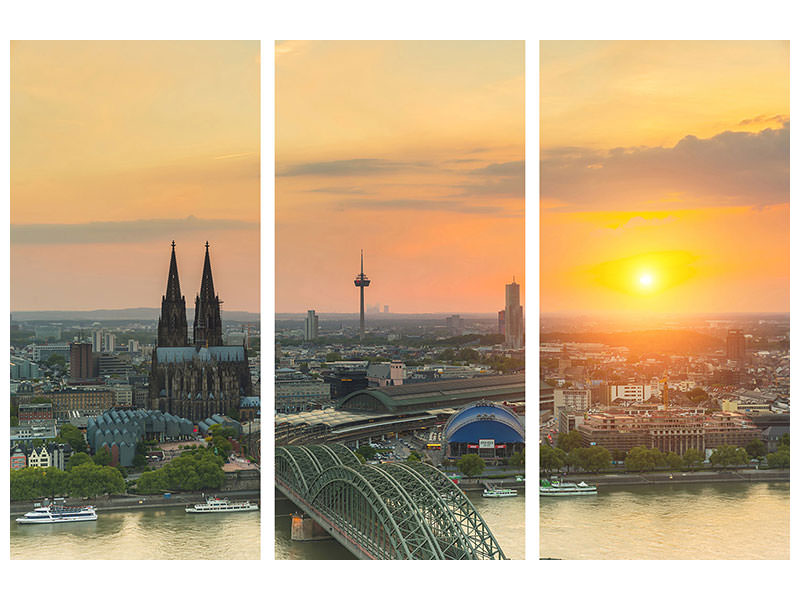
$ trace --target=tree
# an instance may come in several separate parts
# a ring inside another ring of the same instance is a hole
[[[727,445],[722,445],[715,449],[709,458],[712,466],[719,466],[724,467],[744,464],[748,462],[748,457],[745,449]]]
[[[74,452],[88,452],[88,447],[84,435],[78,428],[70,424],[65,424],[61,426],[59,434],[54,441],[57,443],[68,443]]]
[[[457,466],[460,472],[461,472],[468,477],[475,477],[481,474],[485,468],[485,462],[481,457],[476,454],[466,454],[458,461]]]
[[[367,461],[375,460],[374,459],[377,453],[377,451],[372,446],[366,445],[360,445],[355,453],[360,455]]]
[[[540,471],[544,472],[548,474],[554,471],[560,471],[565,464],[567,456],[565,452],[559,448],[554,448],[548,444],[542,444],[540,447]]]
[[[416,451],[412,451],[409,455],[406,460],[406,462],[418,462],[422,461],[420,456]]]
[[[525,463],[525,452],[523,448],[522,452],[516,452],[508,459],[509,465],[516,467],[524,467]]]
[[[686,466],[691,470],[693,470],[695,466],[701,464],[705,459],[704,453],[699,450],[695,448],[688,448],[684,454],[683,460]]]
[[[572,450],[583,446],[581,434],[576,430],[572,431],[564,434],[559,434],[557,442],[557,447],[568,453]]]
[[[84,452],[78,452],[72,454],[68,460],[65,466],[68,471],[77,466],[88,463],[93,463],[92,457],[88,454]]]
[[[110,451],[107,446],[103,446],[96,452],[93,458],[94,463],[101,466],[105,466],[110,465],[112,460],[112,456]]]
[[[686,396],[691,400],[694,405],[698,405],[703,402],[709,399],[709,394],[700,388],[695,388],[687,392]]]
[[[649,449],[643,446],[638,446],[631,449],[626,456],[625,461],[625,467],[627,471],[632,472],[634,471],[639,472],[651,471],[655,469],[658,463],[658,458],[656,453],[661,454],[657,449]]]
[[[684,462],[680,456],[674,452],[669,451],[665,456],[665,460],[670,469],[675,470],[679,469],[683,466]]]
[[[334,362],[341,361],[342,359],[341,354],[337,352],[333,351],[326,354],[325,362]]]
[[[750,457],[755,459],[762,457],[766,455],[766,446],[763,441],[759,438],[754,438],[744,447]]]
[[[789,446],[784,445],[780,445],[776,452],[767,454],[766,458],[769,468],[789,468],[790,464],[790,455]]]

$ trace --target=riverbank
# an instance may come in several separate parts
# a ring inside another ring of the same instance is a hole
[[[83,505],[90,504],[96,508],[98,513],[109,511],[125,511],[182,506],[203,502],[204,494],[200,492],[173,493],[168,499],[161,495],[137,495],[105,496],[91,499],[75,498],[66,498],[64,502],[68,505]],[[241,490],[243,491],[209,492],[205,496],[212,496],[216,494],[233,499],[260,501],[260,490]],[[10,516],[17,516],[22,515],[31,510],[34,500],[10,502]]]
[[[583,481],[601,486],[657,485],[699,483],[786,482],[790,481],[790,469],[774,469],[766,470],[744,469],[725,471],[667,472],[608,474],[573,474],[562,477],[564,481],[577,483]]]

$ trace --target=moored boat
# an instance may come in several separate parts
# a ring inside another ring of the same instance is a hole
[[[540,485],[540,496],[572,496],[593,495],[597,494],[597,486],[588,484],[584,482],[577,483],[552,480],[541,480]]]
[[[57,504],[48,504],[50,505],[36,507],[21,517],[17,518],[16,522],[22,524],[46,524],[97,520],[97,515],[93,506],[69,506]]]
[[[517,497],[517,490],[513,489],[503,488],[498,488],[491,486],[487,484],[486,488],[484,489],[482,494],[485,498],[508,497]]]
[[[220,513],[252,511],[258,510],[258,505],[247,500],[236,502],[232,502],[226,498],[208,498],[205,503],[186,507],[185,511],[188,513]]]

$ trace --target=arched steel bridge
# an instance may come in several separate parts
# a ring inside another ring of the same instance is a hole
[[[362,465],[356,455],[343,444],[283,447],[276,447],[275,468],[276,487],[310,516],[330,534],[358,557],[366,559],[477,560],[506,558],[489,528],[464,493],[438,469],[422,463],[395,463],[376,465]]]

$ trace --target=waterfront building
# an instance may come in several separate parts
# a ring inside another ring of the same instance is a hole
[[[135,410],[113,409],[87,419],[86,432],[87,442],[93,453],[106,446],[112,455],[112,466],[120,465],[127,467],[132,465],[137,443],[142,440],[155,440],[159,442],[191,439],[194,435],[194,425],[188,420],[168,413],[139,409]]]
[[[304,340],[312,342],[318,338],[318,328],[319,330],[318,317],[313,310],[308,310],[304,325]]]
[[[523,311],[520,302],[520,285],[513,281],[505,286],[505,342],[507,347],[513,349],[518,349],[523,347],[524,334]]]
[[[158,343],[153,350],[149,383],[149,408],[199,422],[215,413],[224,414],[239,406],[240,398],[253,394],[246,347],[242,346],[224,346],[220,310],[221,301],[214,289],[208,242],[206,242],[204,265],[200,291],[197,296],[193,329],[193,346],[188,345],[188,328],[185,310],[185,299],[181,294],[173,241],[166,292],[162,299],[162,309],[158,324]]]
[[[17,470],[22,469],[27,467],[27,456],[23,450],[20,446],[12,446],[10,456],[10,470]]]
[[[442,436],[447,458],[456,459],[467,454],[477,454],[486,460],[494,462],[524,450],[524,426],[514,411],[503,405],[487,402],[477,402],[461,409],[448,419],[443,429]]]
[[[33,446],[27,457],[27,466],[32,467],[47,468],[51,466],[51,457],[44,445],[37,447]]]

